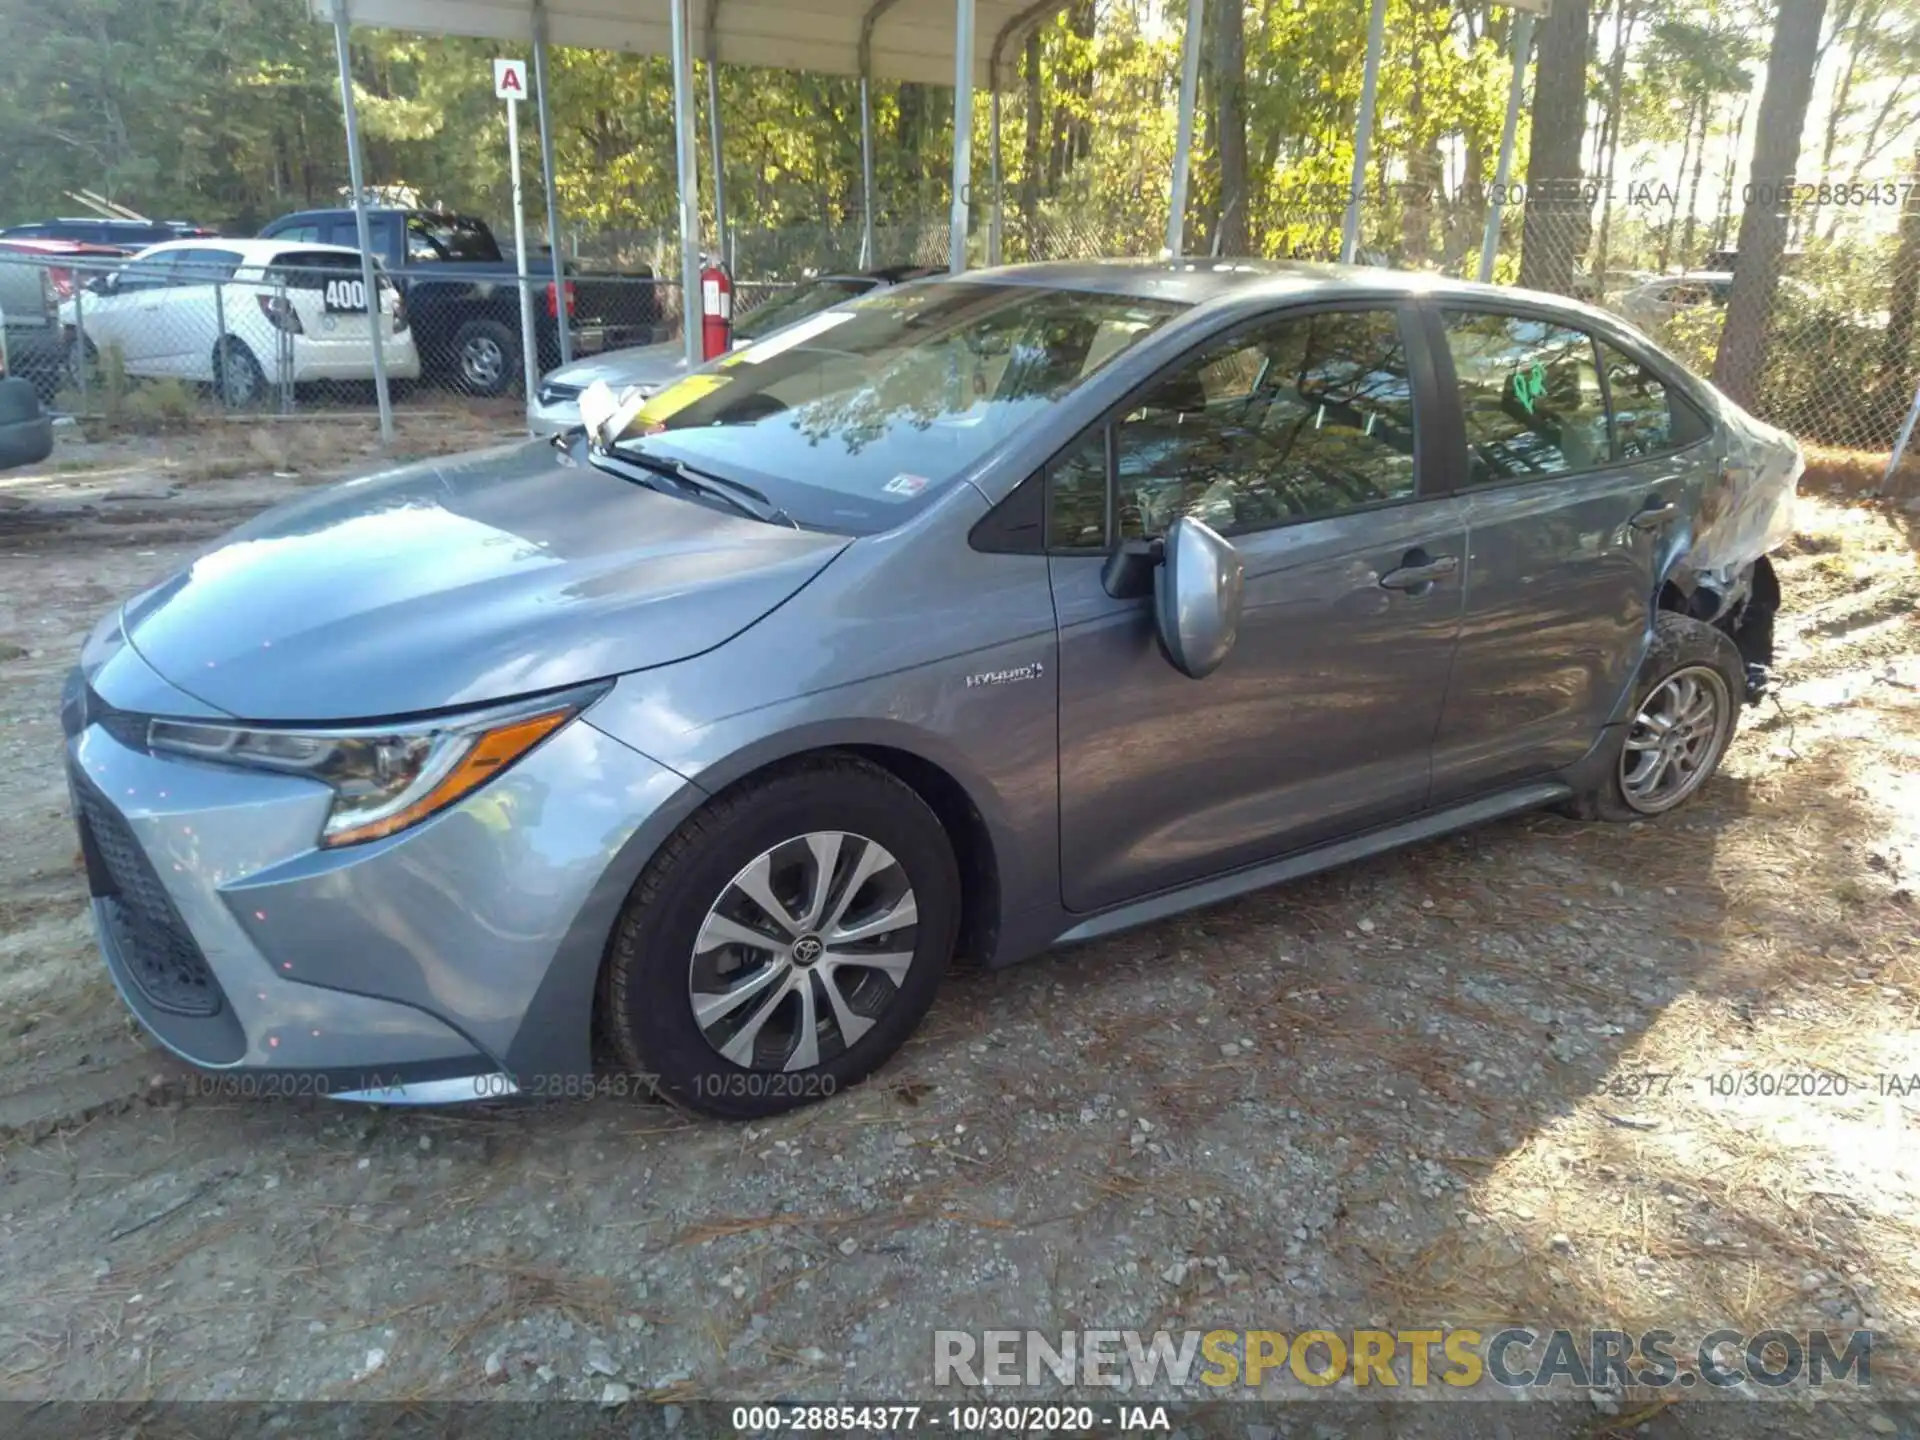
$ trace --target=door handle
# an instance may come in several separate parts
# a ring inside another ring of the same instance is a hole
[[[1649,500],[1628,522],[1635,528],[1644,531],[1654,530],[1672,522],[1678,514],[1677,506],[1671,501],[1656,497]]]
[[[1450,554],[1428,558],[1423,551],[1415,550],[1404,556],[1402,565],[1382,576],[1378,583],[1384,588],[1420,593],[1428,588],[1439,578],[1454,573],[1458,567],[1458,558]]]

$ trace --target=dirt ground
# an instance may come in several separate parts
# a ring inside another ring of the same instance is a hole
[[[112,447],[66,442],[43,472],[0,478],[0,1396],[129,1399],[927,1398],[935,1328],[1403,1328],[1497,1320],[1676,1331],[1873,1328],[1889,1338],[1873,1359],[1878,1399],[1915,1394],[1909,1337],[1920,1320],[1920,934],[1911,887],[1920,866],[1920,579],[1912,505],[1808,496],[1782,565],[1782,691],[1743,726],[1722,774],[1693,807],[1660,823],[1599,828],[1544,815],[1511,821],[992,974],[957,973],[923,1031],[873,1085],[797,1115],[753,1126],[696,1122],[653,1104],[605,1101],[495,1111],[389,1112],[201,1094],[127,1022],[93,950],[58,760],[57,687],[94,618],[267,500],[368,461],[366,436],[311,427],[264,454],[245,436]],[[1811,1400],[1759,1405],[1619,1395],[1565,1407],[1310,1405],[1266,1423],[1283,1435],[1916,1434],[1912,1417]],[[415,454],[479,443],[484,425],[410,422],[400,448]]]

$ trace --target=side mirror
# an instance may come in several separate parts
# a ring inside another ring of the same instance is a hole
[[[117,272],[113,272],[96,276],[87,282],[86,288],[93,293],[103,295],[111,293],[117,286],[118,276]]]
[[[1154,605],[1159,641],[1169,661],[1189,678],[1200,679],[1212,673],[1224,660],[1235,643],[1243,604],[1244,568],[1236,551],[1229,542],[1198,519],[1183,517],[1173,522],[1164,540],[1164,554],[1154,577]]]

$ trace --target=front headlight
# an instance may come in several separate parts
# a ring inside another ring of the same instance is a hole
[[[319,842],[330,849],[394,834],[449,806],[505,770],[583,710],[605,687],[596,687],[458,715],[377,727],[299,730],[155,719],[148,726],[148,745],[153,750],[213,762],[306,776],[329,785],[335,796]]]

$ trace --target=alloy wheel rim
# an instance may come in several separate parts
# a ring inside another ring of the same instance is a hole
[[[229,352],[222,357],[223,387],[226,401],[229,405],[243,406],[254,401],[256,388],[251,368],[243,359]]]
[[[463,363],[468,379],[476,385],[490,385],[499,379],[504,369],[504,355],[497,343],[486,337],[479,337],[469,341],[463,356]]]
[[[848,831],[807,832],[769,848],[740,870],[709,909],[695,940],[689,966],[688,999],[697,1026],[713,1051],[741,1069],[775,1072],[806,1071],[842,1053],[868,1033],[897,998],[915,956],[918,917],[914,891],[900,862],[879,843]]]
[[[1627,803],[1639,813],[1654,814],[1676,807],[1703,784],[1722,745],[1731,709],[1726,681],[1715,669],[1692,665],[1668,676],[1645,697],[1632,721],[1620,759],[1620,784]]]

